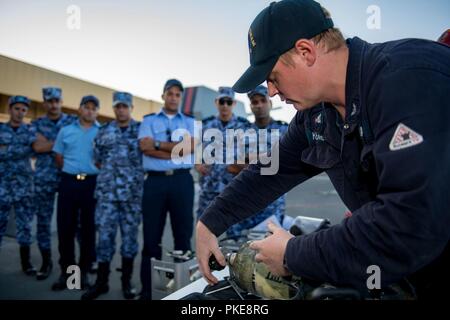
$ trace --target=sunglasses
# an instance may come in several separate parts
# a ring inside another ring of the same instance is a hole
[[[221,105],[225,105],[225,104],[229,106],[232,106],[233,104],[233,100],[229,99],[222,98],[220,99],[219,100],[219,104]]]

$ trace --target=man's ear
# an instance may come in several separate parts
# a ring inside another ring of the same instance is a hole
[[[316,46],[313,41],[305,39],[301,39],[296,42],[294,47],[296,55],[292,58],[295,60],[297,58],[304,62],[308,67],[312,66],[315,62],[317,57],[317,50]]]

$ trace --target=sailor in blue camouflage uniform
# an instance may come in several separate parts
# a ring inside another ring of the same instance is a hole
[[[113,107],[116,119],[101,127],[94,141],[94,158],[100,170],[97,180],[95,195],[97,200],[96,213],[96,223],[98,234],[97,252],[98,268],[96,283],[82,296],[82,300],[91,300],[108,291],[108,278],[110,270],[110,263],[115,252],[115,241],[118,226],[120,226],[121,235],[122,277],[122,288],[125,299],[132,299],[136,296],[131,281],[134,259],[138,251],[138,227],[140,223],[144,176],[142,164],[142,154],[139,148],[138,137],[140,123],[131,118],[131,114],[133,107],[131,94],[124,92],[114,92],[113,97]]]
[[[31,146],[35,138],[31,130],[29,125],[24,123],[23,120],[30,106],[30,102],[28,98],[23,96],[13,96],[8,100],[10,119],[8,123],[0,123],[0,246],[6,229],[10,212],[14,208],[16,218],[17,234],[17,240],[20,246],[20,253],[22,269],[25,274],[33,276],[36,272],[30,261],[30,246],[32,242],[31,227],[33,216],[32,206],[33,186],[33,174],[31,166],[31,162],[32,150]]]
[[[37,274],[37,280],[45,280],[50,274],[52,269],[51,250],[51,232],[50,228],[54,209],[55,198],[60,178],[60,171],[56,166],[54,153],[52,149],[58,133],[61,128],[78,120],[76,116],[68,115],[62,112],[62,89],[55,87],[43,87],[43,104],[46,109],[47,114],[37,119],[32,122],[32,129],[36,135],[36,140],[32,146],[36,154],[35,175],[34,179],[35,183],[35,211],[37,218],[37,241],[42,257],[42,265]]]
[[[196,165],[195,167],[200,174],[200,190],[197,214],[197,218],[199,218],[212,200],[223,191],[227,184],[234,178],[235,174],[231,169],[233,164],[226,163],[226,152],[234,152],[234,161],[236,161],[238,142],[236,137],[234,145],[235,150],[226,150],[226,131],[230,129],[235,130],[241,129],[246,130],[251,123],[245,118],[237,116],[233,113],[233,109],[236,105],[235,94],[233,90],[229,87],[220,87],[218,96],[216,97],[215,102],[219,115],[206,118],[202,121],[202,137],[208,129],[217,129],[222,133],[224,145],[223,150],[223,163],[205,164]],[[206,148],[209,143],[203,141],[203,147]]]
[[[272,107],[272,103],[268,94],[268,89],[264,86],[261,85],[248,93],[248,97],[250,100],[250,104],[251,110],[255,117],[255,122],[250,124],[249,129],[254,129],[258,135],[260,129],[267,129],[267,142],[264,144],[265,150],[259,150],[259,144],[265,142],[260,140],[259,134],[255,144],[250,144],[249,152],[257,156],[265,152],[270,151],[275,144],[287,131],[288,125],[286,122],[274,120],[270,114]],[[251,229],[271,216],[273,216],[282,224],[285,212],[285,196],[283,195],[273,202],[263,210],[255,215],[241,222],[230,227],[227,231],[227,236],[231,238],[236,238],[242,235],[243,231],[246,230]],[[273,141],[272,140],[272,130],[278,130],[279,135],[277,141]],[[256,150],[251,149],[256,146]]]

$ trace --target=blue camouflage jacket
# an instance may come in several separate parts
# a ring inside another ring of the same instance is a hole
[[[97,163],[101,164],[100,172],[97,177],[97,183],[95,193],[97,199],[112,201],[140,201],[143,191],[144,171],[142,165],[142,155],[139,148],[138,137],[140,122],[131,119],[128,127],[123,133],[115,120],[101,127],[94,141],[94,158]]]
[[[33,183],[33,173],[31,165],[31,157],[33,153],[31,145],[36,138],[28,124],[23,124],[15,130],[7,123],[0,123],[0,202],[5,202],[9,203],[21,200],[25,197],[33,195],[34,188]]]

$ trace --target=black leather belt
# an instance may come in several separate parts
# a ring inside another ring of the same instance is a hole
[[[151,176],[170,176],[188,173],[190,172],[190,169],[173,169],[175,170],[159,171],[146,171],[146,175]]]

